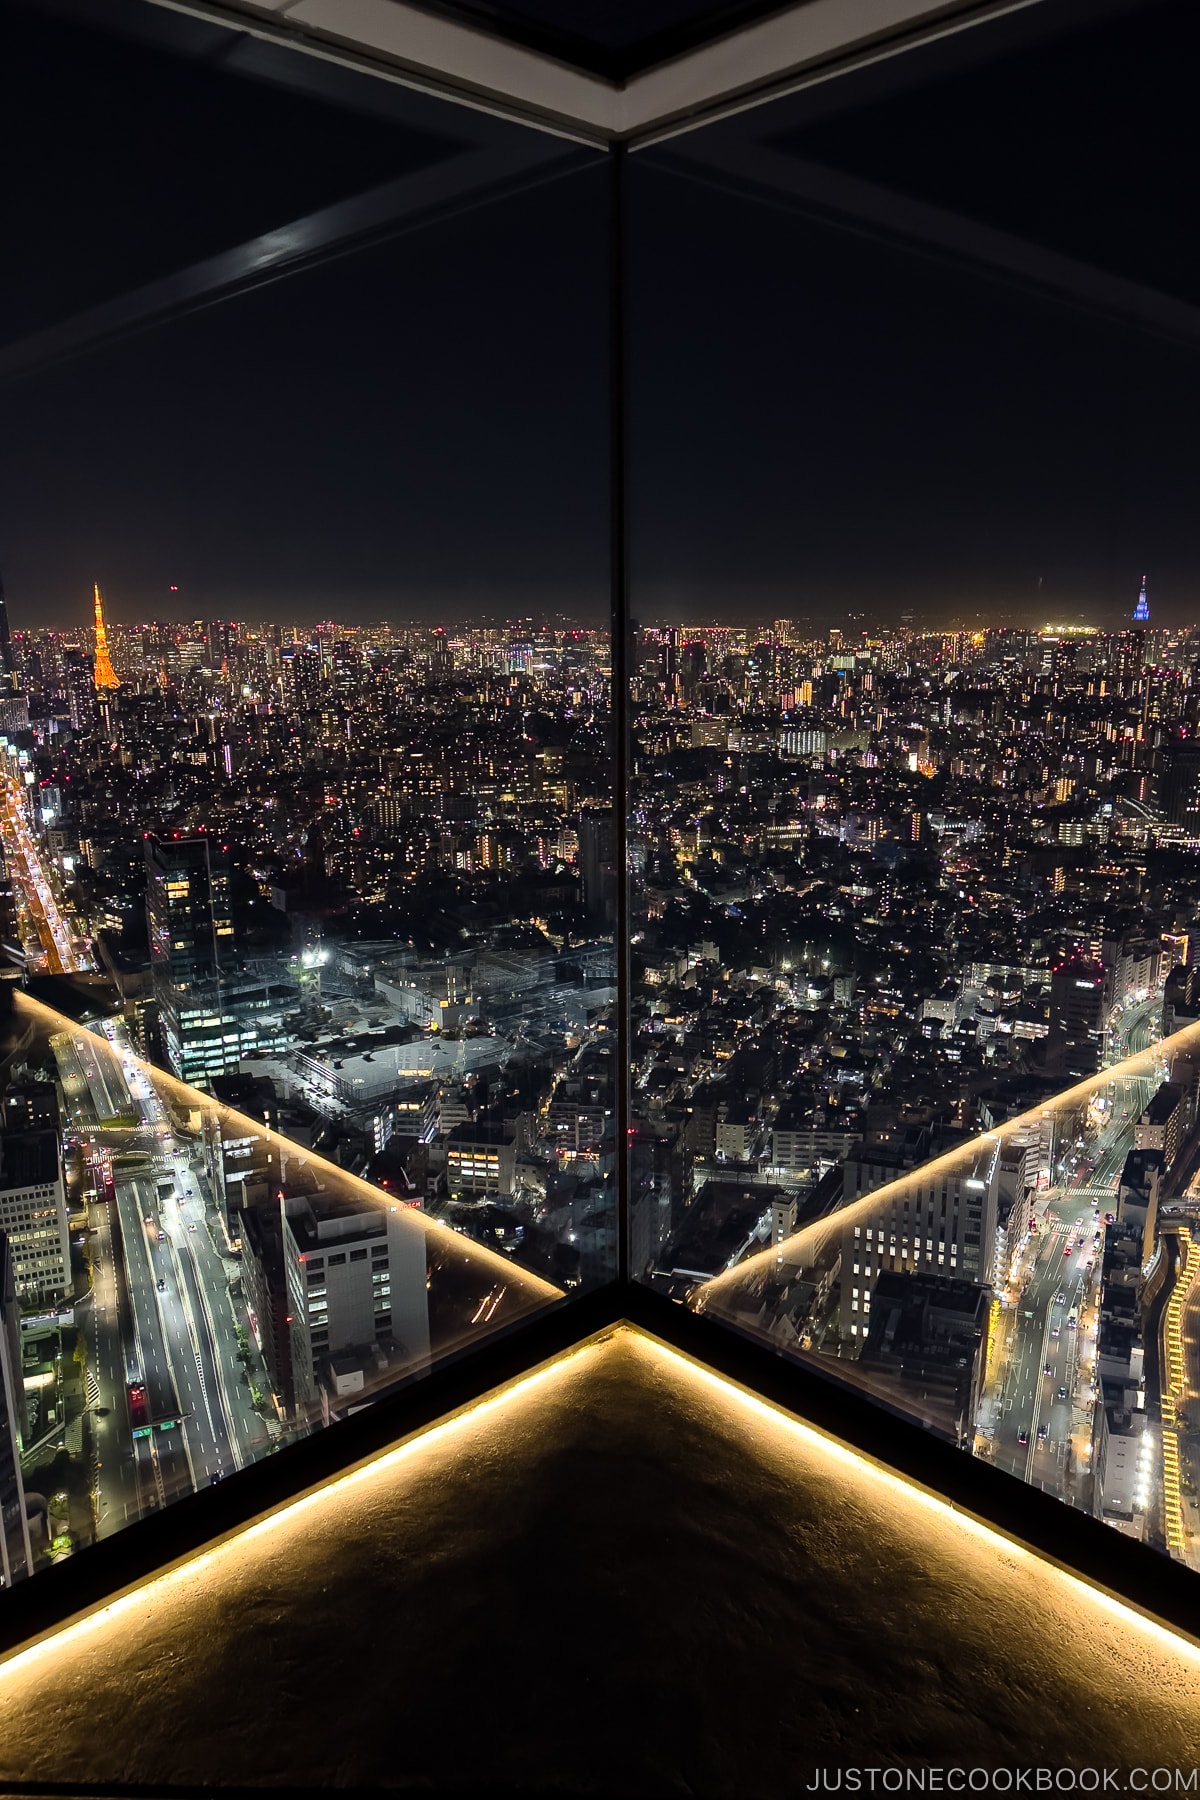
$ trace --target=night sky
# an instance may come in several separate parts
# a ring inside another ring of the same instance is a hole
[[[0,450],[0,557],[14,626],[84,624],[97,577],[115,617],[456,618],[564,613],[600,621],[607,599],[605,177],[593,166],[7,384]],[[631,165],[632,609],[641,620],[810,616],[825,626],[854,609],[884,623],[909,606],[926,619],[1127,618],[1145,570],[1156,620],[1200,618],[1200,553],[1193,530],[1200,353],[967,271],[667,172],[648,154]],[[232,35],[191,27],[159,49],[10,4],[0,7],[6,165],[21,172],[1,201],[10,275],[0,302],[0,344],[408,170],[435,165],[479,129],[475,116],[363,78],[335,102],[229,66]],[[736,131],[993,223],[1191,301],[1200,294],[1190,223],[1196,165],[1185,76],[1199,47],[1193,14],[1171,3],[946,78],[910,73],[898,92],[774,106],[744,115]]]

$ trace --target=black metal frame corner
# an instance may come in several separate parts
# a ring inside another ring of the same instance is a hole
[[[611,596],[617,983],[616,1162],[617,1267],[613,1282],[575,1298],[556,1301],[535,1316],[493,1335],[372,1406],[239,1472],[235,1479],[201,1490],[13,1589],[0,1600],[0,1658],[8,1656],[245,1529],[248,1525],[581,1344],[596,1333],[628,1323],[966,1513],[1082,1580],[1191,1639],[1200,1636],[1200,1576],[961,1450],[722,1322],[671,1302],[631,1278],[629,1266],[629,1168],[631,1032],[630,914],[628,876],[629,597],[626,186],[627,152],[610,146],[609,267],[610,592]]]

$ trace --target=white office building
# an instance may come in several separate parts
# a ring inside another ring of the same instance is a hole
[[[842,1237],[840,1329],[852,1346],[867,1336],[873,1284],[883,1270],[939,1275],[989,1286],[994,1267],[999,1179],[999,1141],[987,1142],[959,1158],[935,1158],[925,1171],[919,1168],[881,1187],[869,1204],[856,1206]]]
[[[13,1277],[17,1298],[24,1305],[52,1305],[61,1300],[71,1282],[66,1198],[59,1135],[53,1128],[24,1131],[6,1130],[0,1138],[0,1227],[11,1247]]]
[[[303,1413],[318,1397],[322,1370],[332,1359],[354,1353],[363,1358],[378,1348],[395,1371],[428,1364],[429,1330],[425,1231],[401,1202],[380,1205],[320,1192],[282,1200],[282,1251],[288,1304],[287,1327],[296,1406]]]

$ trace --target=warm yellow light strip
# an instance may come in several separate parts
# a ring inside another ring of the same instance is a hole
[[[635,1327],[625,1327],[642,1342],[650,1345],[676,1373],[686,1373],[725,1399],[736,1399],[750,1416],[786,1441],[790,1440],[876,1483],[907,1505],[915,1503],[938,1517],[941,1526],[956,1529],[974,1541],[986,1543],[988,1547],[1064,1584],[1073,1603],[1082,1599],[1200,1667],[1200,1644],[1137,1609],[1126,1601],[1069,1570],[905,1476],[896,1473],[859,1450],[784,1410]]]
[[[433,1219],[316,1152],[271,1129],[262,1119],[257,1120],[178,1079],[175,1075],[139,1058],[130,1046],[128,1059],[158,1088],[164,1088],[187,1106],[214,1116],[223,1128],[225,1123],[321,1170],[333,1181],[367,1199],[374,1207],[392,1206],[404,1224],[428,1234],[444,1230]],[[562,1290],[495,1251],[461,1234],[454,1234],[455,1252],[482,1264],[492,1275],[502,1275],[508,1284],[521,1290],[533,1302],[544,1303],[564,1297]],[[21,990],[15,992],[16,1007],[34,1017],[49,1029],[85,1038],[90,1049],[100,1048],[117,1061],[117,1054],[110,1042]]]
[[[1183,1300],[1190,1295],[1200,1273],[1200,1244],[1194,1243],[1187,1227],[1180,1227],[1177,1235],[1184,1254],[1176,1273],[1165,1315],[1165,1339],[1167,1366],[1161,1392],[1161,1434],[1164,1529],[1169,1551],[1182,1556],[1185,1550],[1183,1509],[1180,1485],[1179,1441],[1177,1431],[1177,1407],[1186,1395],[1186,1369],[1182,1335]]]
[[[869,1482],[910,1509],[913,1503],[936,1517],[938,1525],[1037,1575],[1062,1584],[1068,1615],[1075,1618],[1079,1602],[1091,1605],[1140,1636],[1200,1668],[1200,1645],[1035,1551],[859,1451],[745,1389],[637,1327],[622,1324],[606,1330],[315,1489],[281,1505],[259,1519],[29,1645],[15,1649],[0,1664],[0,1686],[50,1658],[61,1668],[62,1657],[105,1625],[120,1620],[149,1599],[170,1599],[200,1575],[244,1558],[245,1552],[319,1505],[336,1502],[364,1483],[412,1464],[422,1450],[448,1448],[456,1436],[505,1409],[513,1407],[622,1339],[659,1362],[676,1383],[690,1381],[708,1395],[734,1406],[777,1441]]]
[[[830,1234],[872,1217],[902,1191],[971,1162],[990,1146],[999,1149],[1005,1138],[1036,1125],[1046,1113],[1078,1104],[1093,1093],[1116,1081],[1147,1074],[1154,1062],[1182,1050],[1200,1050],[1200,1021],[1047,1098],[993,1130],[979,1135],[910,1170],[818,1220],[809,1223],[780,1244],[770,1246],[707,1281],[699,1290],[701,1306],[783,1261],[799,1262],[805,1250],[817,1251]]]
[[[416,1433],[399,1444],[275,1508],[208,1547],[153,1575],[32,1643],[0,1657],[0,1683],[42,1659],[61,1656],[104,1625],[120,1619],[148,1598],[167,1598],[201,1575],[244,1555],[245,1551],[319,1505],[336,1502],[371,1478],[387,1475],[411,1461],[423,1450],[439,1447],[501,1408],[526,1397],[594,1351],[604,1339],[590,1339]]]

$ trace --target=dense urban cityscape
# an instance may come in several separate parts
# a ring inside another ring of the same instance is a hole
[[[531,1308],[611,1280],[617,1268],[618,1157],[628,1155],[631,1272],[674,1300],[709,1312],[1129,1534],[1198,1567],[1200,1226],[1200,751],[1200,630],[1157,628],[1134,577],[1126,626],[932,630],[908,615],[886,630],[784,618],[768,626],[631,626],[628,822],[617,830],[610,636],[565,618],[429,624],[112,623],[97,585],[87,629],[11,631],[0,600],[0,932],[6,964],[0,1164],[0,1452],[6,1584],[358,1408]],[[624,838],[630,878],[629,1125],[620,1144],[618,872]]]

